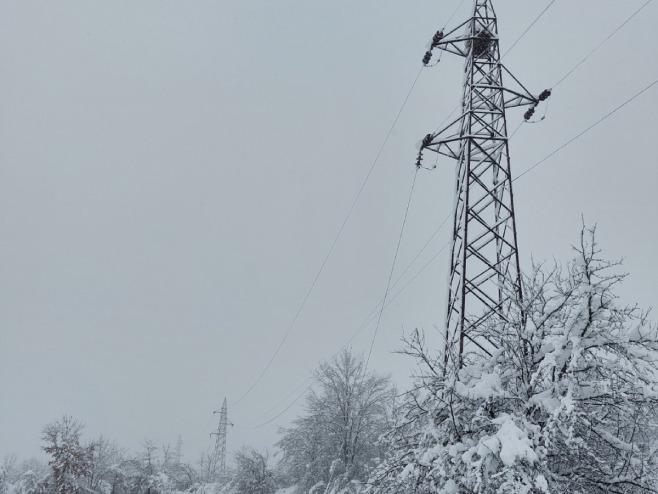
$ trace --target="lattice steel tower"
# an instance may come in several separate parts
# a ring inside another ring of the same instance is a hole
[[[457,161],[457,173],[446,329],[445,363],[448,370],[460,368],[471,352],[491,353],[500,337],[492,328],[501,326],[495,321],[506,321],[512,301],[522,297],[508,140],[506,108],[531,104],[524,118],[530,119],[538,103],[551,95],[548,90],[535,97],[501,64],[497,19],[491,0],[474,0],[473,16],[450,32],[437,31],[423,60],[426,65],[430,62],[434,48],[465,57],[465,80],[460,115],[436,133],[427,135],[422,142],[417,164],[421,166],[422,153],[428,149]],[[503,76],[513,80],[514,87],[504,87]]]
[[[227,401],[225,397],[223,403],[221,410],[212,413],[219,413],[219,422],[217,430],[211,433],[211,435],[216,435],[215,449],[211,461],[210,470],[211,481],[216,482],[226,477],[226,442],[228,425],[234,425],[228,420],[227,407]]]

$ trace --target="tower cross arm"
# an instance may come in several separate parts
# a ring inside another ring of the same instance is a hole
[[[437,32],[434,36],[430,45],[430,50],[436,48],[464,57],[468,56],[469,50],[468,42],[472,39],[471,35],[463,32],[465,27],[466,27],[471,23],[471,19],[468,19],[450,31],[444,34],[442,30]],[[461,34],[456,33],[461,30]]]
[[[544,90],[540,95],[534,96],[502,63],[501,66],[502,70],[512,79],[515,84],[515,87],[504,87],[502,88],[508,97],[505,100],[505,107],[514,107],[530,105],[535,106],[546,99],[550,96],[550,90]]]
[[[416,163],[417,168],[421,166],[423,152],[427,149],[436,153],[455,159],[459,159],[459,150],[461,141],[464,139],[461,133],[461,128],[466,115],[464,113],[452,121],[436,132],[431,134],[427,134],[418,145],[418,155]]]

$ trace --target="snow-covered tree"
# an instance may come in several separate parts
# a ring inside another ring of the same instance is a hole
[[[178,461],[176,452],[168,446],[160,448],[152,441],[145,439],[142,450],[130,458],[124,449],[102,436],[87,445],[81,445],[80,438],[83,425],[70,417],[65,418],[44,428],[45,451],[52,456],[47,466],[35,459],[19,462],[15,456],[7,456],[0,466],[0,494],[57,494],[61,493],[110,494],[171,494],[188,491],[194,486],[200,487],[199,475],[193,467]]]
[[[276,486],[273,472],[268,464],[270,455],[266,452],[260,452],[248,447],[242,447],[235,455],[236,469],[232,484],[232,491],[238,494],[273,494],[276,490]]]
[[[42,462],[34,458],[19,462],[15,455],[10,455],[5,458],[0,466],[0,494],[35,494],[40,486],[48,475],[49,467]]]
[[[40,480],[38,475],[32,470],[26,470],[19,476],[13,484],[8,484],[4,486],[6,490],[3,492],[0,488],[0,492],[8,494],[36,494],[40,488]]]
[[[540,266],[524,282],[524,297],[509,314],[509,323],[490,328],[499,349],[490,356],[469,354],[457,377],[441,368],[442,359],[433,357],[419,331],[407,339],[407,352],[420,360],[426,369],[406,401],[404,418],[388,437],[392,452],[371,478],[373,492],[462,494],[481,493],[570,493],[577,494],[658,492],[658,415],[658,385],[658,332],[638,307],[621,305],[613,291],[626,275],[617,273],[619,263],[602,260],[594,239],[594,230],[583,229],[574,260],[564,270],[557,267],[549,272]]]
[[[164,460],[160,461],[159,449],[155,442],[149,439],[145,439],[142,445],[142,451],[129,465],[131,486],[131,491],[136,493],[151,494],[162,494],[171,492],[173,489],[172,481],[166,471],[166,466],[168,461],[167,456],[170,456],[168,448],[164,448]]]
[[[93,445],[84,446],[79,443],[83,424],[70,416],[65,416],[60,420],[44,426],[42,439],[45,443],[43,450],[52,457],[48,463],[51,468],[51,477],[42,485],[42,489],[48,492],[52,491],[58,494],[76,494],[83,491],[81,478],[89,473],[93,454]]]
[[[9,455],[4,458],[2,463],[0,466],[0,494],[5,494],[9,493],[16,479],[17,475],[17,459],[16,455]]]
[[[277,445],[283,452],[281,465],[292,482],[298,485],[301,492],[306,492],[314,486],[323,486],[322,491],[342,488],[353,481],[364,481],[383,451],[378,444],[378,439],[392,424],[391,413],[395,400],[395,392],[388,377],[367,371],[364,357],[354,355],[350,350],[344,350],[331,361],[322,363],[314,375],[315,386],[306,397],[305,414],[294,420],[292,426],[281,430],[282,437]]]
[[[127,461],[125,450],[113,442],[102,436],[93,441],[93,449],[91,458],[89,471],[85,477],[86,483],[86,489],[91,492],[121,492],[120,487],[124,482],[125,473],[122,470]]]

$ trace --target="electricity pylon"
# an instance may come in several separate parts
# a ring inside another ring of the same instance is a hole
[[[219,422],[217,430],[211,433],[211,435],[216,435],[215,449],[211,459],[210,471],[211,481],[216,482],[226,477],[226,442],[228,425],[234,425],[228,420],[227,407],[227,401],[225,397],[223,403],[221,410],[212,413],[219,413]]]
[[[524,117],[530,119],[538,103],[548,98],[550,91],[546,90],[534,97],[501,63],[497,19],[491,0],[475,0],[472,16],[450,32],[437,31],[423,60],[426,66],[431,61],[433,48],[465,57],[465,77],[460,115],[435,133],[427,135],[422,141],[417,163],[420,167],[423,151],[428,150],[457,160],[457,173],[445,341],[444,365],[447,371],[461,368],[471,351],[489,354],[498,347],[501,336],[492,329],[508,319],[511,305],[522,296],[509,150],[506,108],[531,105]],[[513,84],[509,88],[503,84],[503,77],[510,78]]]

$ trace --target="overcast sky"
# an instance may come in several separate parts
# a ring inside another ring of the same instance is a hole
[[[173,445],[181,434],[186,460],[193,461],[207,448],[224,395],[229,401],[229,452],[246,443],[259,448],[273,445],[277,432],[301,411],[302,400],[263,427],[293,401],[295,394],[270,413],[263,414],[303,382],[320,360],[330,358],[359,328],[384,294],[414,172],[416,142],[435,128],[460,101],[463,59],[445,55],[439,66],[424,70],[345,230],[281,351],[263,378],[241,402],[234,405],[262,371],[290,325],[419,70],[426,43],[457,7],[460,0],[214,1],[192,0],[5,0],[0,3],[0,454],[39,455],[41,426],[68,413],[86,422],[87,439],[102,433],[136,452],[145,437]],[[527,268],[532,260],[568,260],[582,220],[598,224],[600,243],[609,257],[624,257],[629,276],[621,292],[624,299],[648,307],[658,300],[656,252],[657,170],[655,152],[658,85],[514,184],[522,265]],[[555,90],[544,122],[522,126],[511,143],[512,171],[518,175],[658,77],[657,2],[653,2]],[[646,0],[557,0],[504,60],[509,69],[535,94],[552,85]],[[372,369],[390,373],[402,389],[408,384],[414,362],[393,353],[403,329],[422,327],[431,332],[444,318],[449,251],[445,250],[384,312],[371,359]],[[414,257],[453,207],[454,162],[440,160],[436,170],[419,173],[394,279]],[[503,0],[496,2],[503,52],[519,37],[549,1]],[[399,287],[440,250],[451,234],[445,227],[406,275]],[[351,342],[357,352],[367,352],[375,328],[372,324]],[[473,1],[467,0],[450,24],[467,18]],[[523,114],[509,111],[509,128],[516,128]]]

